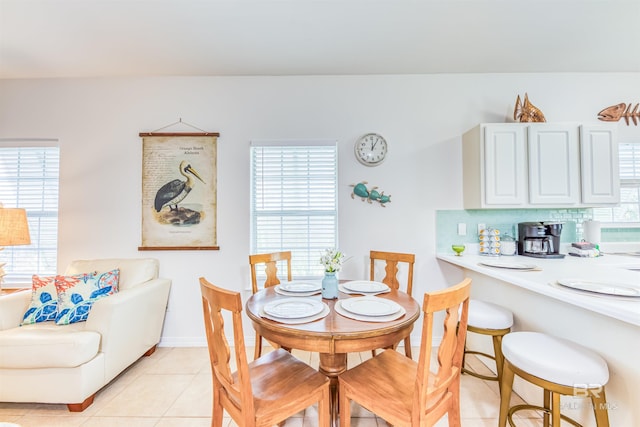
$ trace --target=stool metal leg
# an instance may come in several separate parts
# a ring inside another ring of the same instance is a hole
[[[550,391],[546,389],[544,389],[543,394],[543,406],[545,410],[543,414],[543,426],[545,427],[549,427],[550,418],[549,415],[551,412]]]
[[[552,427],[561,427],[560,399],[560,394],[555,392],[551,392],[552,402]]]
[[[500,382],[503,360],[502,350],[501,349],[502,337],[511,331],[510,328],[498,330],[479,328],[468,325],[467,328],[467,332],[471,332],[492,337],[494,355],[467,349],[465,343],[465,350],[463,356],[462,372],[484,380],[497,381],[500,387]],[[465,358],[466,354],[475,354],[495,361],[496,365],[496,371],[497,375],[493,376],[480,374],[465,368]]]
[[[501,389],[501,384],[502,374],[504,359],[501,348],[502,340],[503,335],[493,335],[493,343],[496,367],[498,385],[499,387],[499,392]]]
[[[605,395],[605,391],[603,387],[602,389],[595,391],[591,392],[591,401],[593,405],[594,414],[596,419],[596,423],[597,427],[609,427],[608,410]]]
[[[511,364],[506,361],[505,360],[504,365],[502,372],[501,388],[500,399],[500,405],[499,420],[498,427],[506,427],[506,423],[509,410],[513,384],[514,378],[514,372],[511,368]]]

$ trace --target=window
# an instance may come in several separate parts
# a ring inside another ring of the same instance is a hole
[[[263,141],[252,141],[251,147],[251,253],[265,253],[290,250],[292,254],[292,274],[297,278],[322,276],[323,268],[319,261],[323,249],[337,246],[337,147],[335,141],[305,141],[301,142]]]
[[[0,252],[0,262],[6,262],[5,269],[6,273],[5,282],[10,284],[23,283],[30,283],[32,274],[48,275],[55,274],[57,265],[58,194],[59,180],[59,149],[55,140],[0,140],[0,201],[4,207],[13,208],[17,207],[26,209],[30,229],[31,245],[7,247]]]
[[[594,219],[604,222],[613,223],[622,223],[622,225],[640,225],[640,141],[622,141],[619,143],[620,191],[620,205],[612,208],[597,208],[593,210],[594,214]]]

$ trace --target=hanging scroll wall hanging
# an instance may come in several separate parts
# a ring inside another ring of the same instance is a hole
[[[217,143],[218,133],[141,133],[143,146],[142,183],[142,243],[138,250],[219,250],[217,243],[217,165]]]

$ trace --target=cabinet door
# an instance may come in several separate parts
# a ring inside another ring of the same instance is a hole
[[[484,139],[485,205],[503,205],[524,206],[527,202],[527,179],[525,141],[525,128],[519,125],[509,126],[496,126],[486,125]]]
[[[529,200],[532,205],[551,205],[572,206],[580,204],[580,185],[578,125],[553,125],[545,123],[543,124],[532,124],[528,127],[527,136],[529,159]]]
[[[615,204],[619,203],[620,198],[619,187],[619,162],[617,141],[614,127],[603,125],[583,125],[580,129],[580,145],[582,180],[582,204],[592,205]]]

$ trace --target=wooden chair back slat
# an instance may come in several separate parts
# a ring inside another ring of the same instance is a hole
[[[258,292],[257,273],[257,265],[265,264],[266,279],[263,285],[266,288],[280,284],[281,282],[278,276],[277,262],[285,260],[287,269],[287,280],[292,281],[291,258],[291,251],[284,251],[279,252],[249,255],[249,262],[251,271],[252,291],[254,293]]]
[[[391,288],[403,290],[410,295],[412,294],[413,278],[413,271],[415,260],[415,255],[413,254],[376,251],[371,250],[370,253],[370,280],[375,280],[375,265],[376,261],[383,261],[386,263],[385,268],[385,275],[381,281]],[[397,277],[399,269],[398,263],[407,263],[407,281],[403,289]]]

